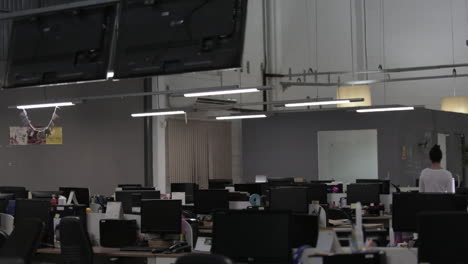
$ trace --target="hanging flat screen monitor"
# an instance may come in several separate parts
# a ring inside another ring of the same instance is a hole
[[[212,1],[200,0],[127,0],[122,2],[122,9],[116,55],[114,68],[115,78],[126,78],[224,69],[241,67],[243,50],[247,4],[247,0],[216,0]]]
[[[43,85],[106,79],[109,63],[113,31],[115,22],[116,4],[109,1],[105,4],[89,6],[81,6],[77,3],[73,4],[74,8],[67,8],[46,12],[47,8],[35,10],[12,18],[12,27],[8,51],[6,75],[4,83],[4,88],[11,88]]]

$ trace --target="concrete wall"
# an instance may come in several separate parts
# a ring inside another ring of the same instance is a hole
[[[318,178],[317,139],[317,132],[325,130],[343,130],[378,129],[378,165],[379,179],[391,179],[394,183],[402,185],[414,185],[421,169],[429,165],[428,156],[428,151],[436,141],[436,133],[448,133],[447,167],[455,174],[461,175],[461,157],[458,133],[467,133],[468,129],[461,124],[468,121],[468,117],[462,115],[422,109],[411,112],[401,113],[394,112],[370,114],[359,114],[354,112],[336,111],[291,113],[260,120],[249,120],[243,121],[243,162],[244,168],[243,181],[253,181],[256,175],[267,175],[271,177],[302,177],[310,180]],[[403,159],[403,145],[406,151]]]
[[[29,190],[54,190],[61,186],[89,186],[92,193],[96,193],[110,195],[119,183],[144,183],[144,157],[143,120],[130,118],[130,114],[134,112],[141,112],[143,108],[143,99],[138,97],[133,98],[91,101],[71,107],[63,107],[58,112],[59,118],[56,122],[56,126],[63,126],[64,145],[9,146],[9,126],[24,126],[19,110],[6,108],[11,105],[34,103],[61,98],[74,98],[89,95],[99,95],[117,93],[140,92],[144,89],[141,81],[132,80],[112,83],[100,83],[81,85],[51,87],[46,89],[36,88],[5,91],[0,92],[0,185],[26,186]],[[49,120],[53,109],[27,111],[35,126],[45,125]]]

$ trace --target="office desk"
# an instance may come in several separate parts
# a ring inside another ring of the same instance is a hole
[[[115,258],[145,258],[148,260],[148,264],[174,264],[177,258],[184,255],[183,253],[179,254],[154,254],[150,252],[140,252],[122,251],[118,248],[92,247],[96,257]],[[39,255],[58,255],[62,252],[57,248],[43,248],[39,249],[35,252]]]

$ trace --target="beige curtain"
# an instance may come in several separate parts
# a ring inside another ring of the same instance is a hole
[[[199,184],[201,188],[207,188],[208,184],[208,179],[232,179],[232,165],[231,124],[227,122],[190,121],[186,124],[184,120],[169,119],[167,124],[166,139],[167,175],[169,183],[178,183],[193,182]]]

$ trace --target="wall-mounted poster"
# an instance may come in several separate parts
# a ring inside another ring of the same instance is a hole
[[[45,132],[36,131],[29,127],[10,127],[10,145],[58,145],[63,144],[63,140],[62,127],[52,127],[44,131]]]

